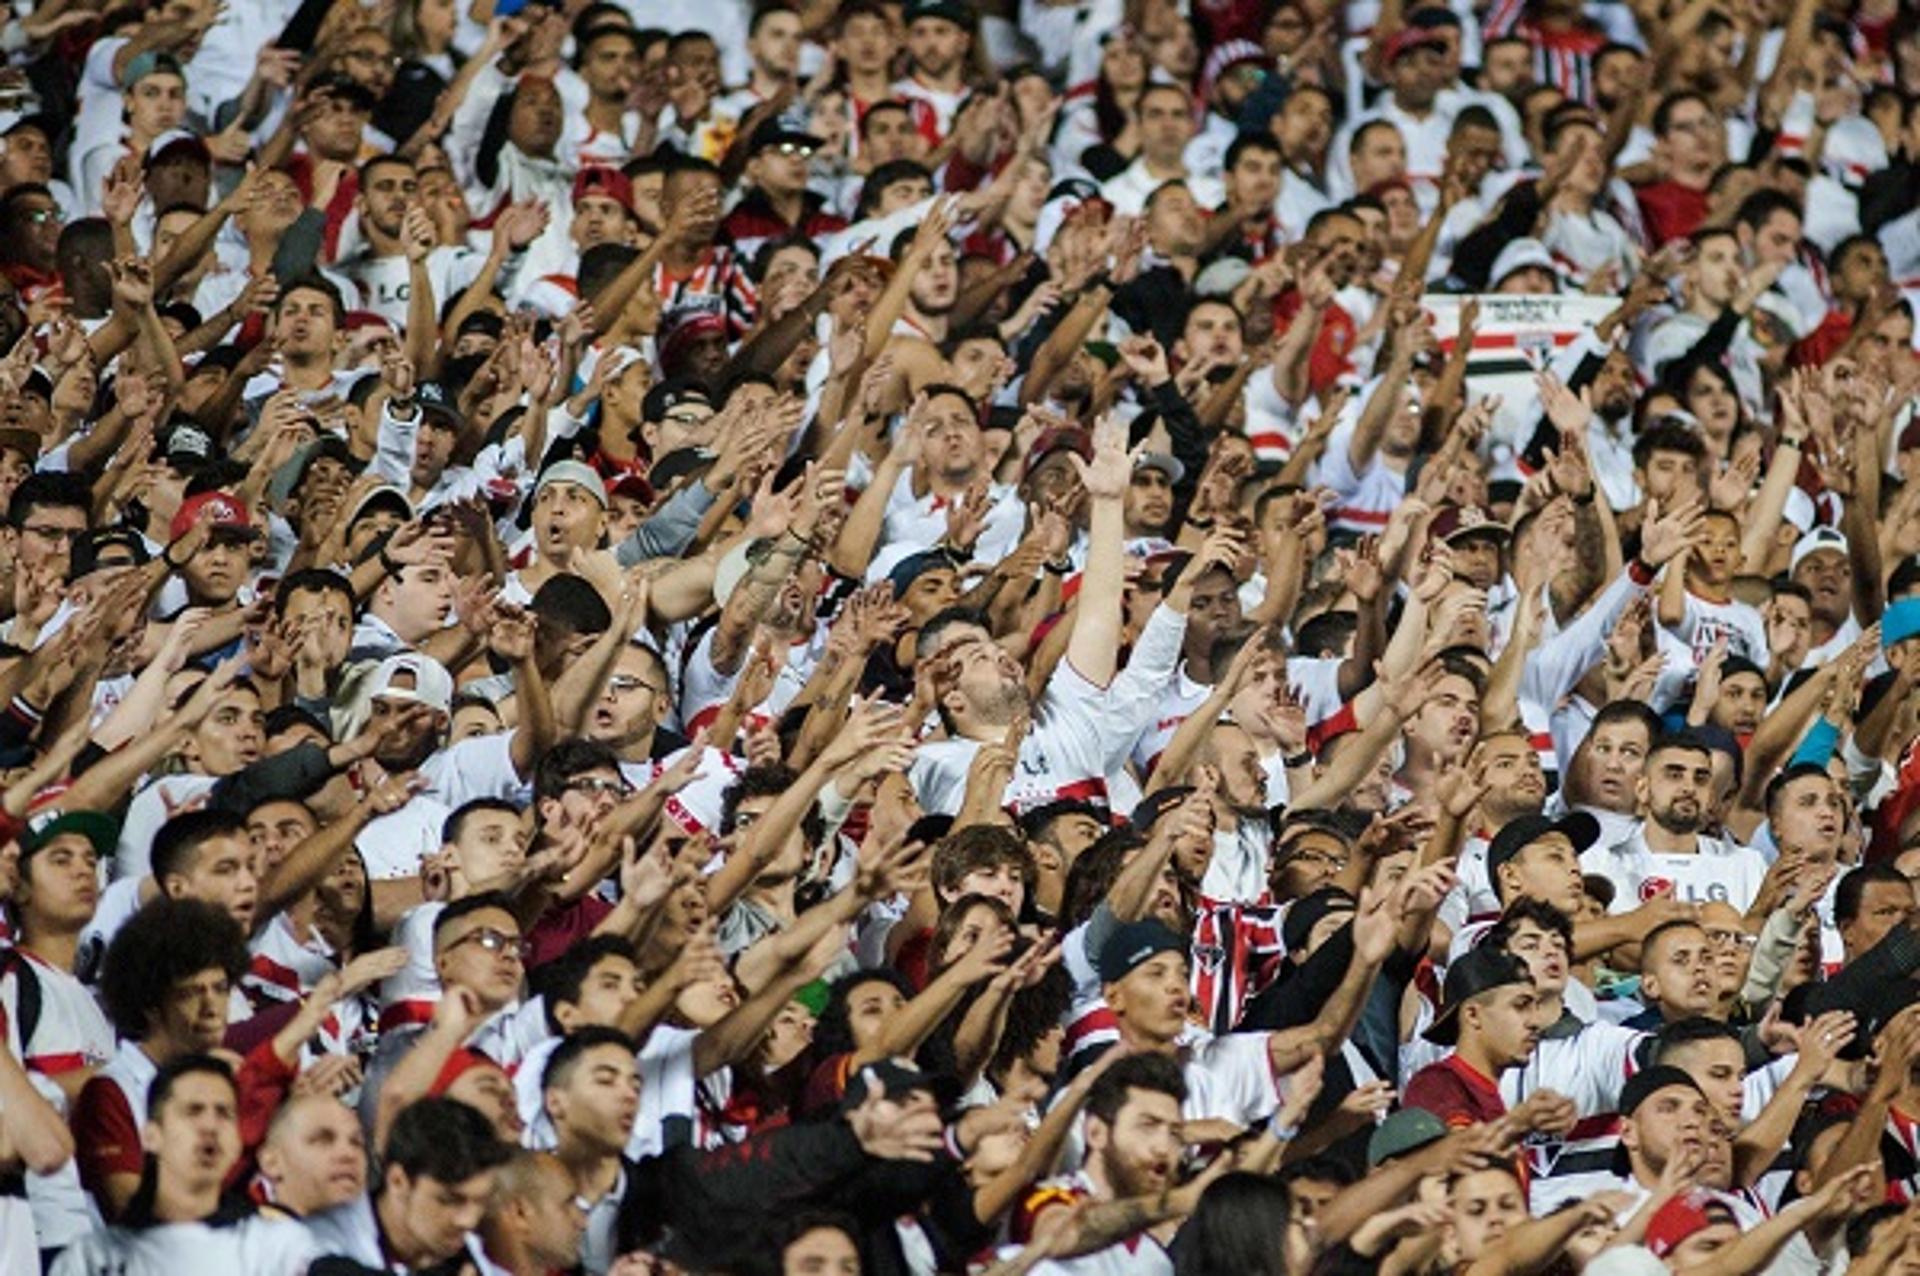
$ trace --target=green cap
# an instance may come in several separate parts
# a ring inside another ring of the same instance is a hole
[[[1417,1150],[1445,1137],[1448,1130],[1437,1115],[1423,1108],[1404,1108],[1389,1115],[1375,1129],[1369,1139],[1367,1152],[1369,1168],[1373,1168],[1395,1158]]]
[[[66,834],[77,834],[86,838],[102,859],[110,858],[116,851],[119,829],[118,823],[105,814],[88,810],[51,812],[39,817],[29,819],[27,830],[19,839],[23,857],[41,850],[57,837]]]
[[[791,1000],[798,1002],[808,1008],[816,1018],[823,1012],[829,998],[830,986],[825,980],[816,979],[800,988],[793,996]]]
[[[171,53],[164,50],[149,50],[136,55],[127,62],[120,77],[120,86],[123,90],[130,89],[140,81],[154,74],[171,74],[185,81],[184,68],[179,60]]]

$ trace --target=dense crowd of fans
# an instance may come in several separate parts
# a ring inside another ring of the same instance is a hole
[[[763,1273],[1387,1276],[1909,1276],[1920,1271],[1920,896],[1920,9],[1891,0],[704,0],[21,0],[0,35],[0,1276]]]

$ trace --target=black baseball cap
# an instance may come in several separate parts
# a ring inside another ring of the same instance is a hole
[[[920,2],[909,4],[903,16],[905,24],[909,26],[915,21],[922,18],[941,18],[970,31],[974,28],[975,14],[971,7],[961,0],[920,0]]]
[[[1533,844],[1550,835],[1559,834],[1568,838],[1576,856],[1593,846],[1599,839],[1601,831],[1597,818],[1585,811],[1573,811],[1557,820],[1541,815],[1525,815],[1509,821],[1494,837],[1487,852],[1487,872],[1497,884],[1497,870]]]
[[[453,397],[441,383],[430,381],[418,384],[415,394],[416,404],[424,414],[437,417],[456,431],[465,430],[465,420]]]
[[[882,1059],[857,1069],[847,1080],[843,1106],[850,1109],[858,1107],[876,1086],[887,1099],[899,1099],[918,1091],[926,1091],[942,1109],[953,1105],[959,1098],[958,1086],[951,1077],[923,1071],[915,1066],[893,1059]]]
[[[665,419],[669,412],[682,404],[694,403],[711,409],[715,407],[708,391],[700,382],[687,378],[669,378],[651,387],[642,400],[642,417],[644,421],[657,423]]]
[[[662,456],[649,468],[646,478],[656,491],[664,491],[680,478],[705,472],[715,462],[716,454],[703,448],[689,446],[676,449]]]
[[[1682,1086],[1693,1090],[1697,1093],[1704,1093],[1695,1079],[1683,1069],[1671,1064],[1658,1064],[1638,1071],[1623,1084],[1618,1103],[1618,1112],[1623,1117],[1631,1116],[1639,1105],[1658,1091],[1673,1086]]]
[[[1133,829],[1143,835],[1149,833],[1162,816],[1182,802],[1196,790],[1190,785],[1172,785],[1155,790],[1134,807],[1128,820]]]
[[[1165,952],[1187,953],[1188,945],[1186,939],[1157,921],[1144,920],[1125,924],[1115,931],[1101,948],[1098,961],[1098,973],[1103,984],[1117,982],[1154,957]]]
[[[130,527],[111,527],[91,530],[76,540],[71,549],[69,573],[69,581],[76,581],[100,569],[102,557],[120,557],[112,551],[120,551],[128,561],[111,565],[143,566],[151,561],[151,553],[141,535]]]
[[[1699,1094],[1704,1094],[1696,1080],[1681,1068],[1668,1064],[1657,1064],[1637,1072],[1624,1083],[1620,1091],[1617,1107],[1620,1117],[1630,1117],[1643,1102],[1659,1091],[1676,1086],[1688,1088]],[[1617,1144],[1613,1150],[1611,1166],[1614,1172],[1624,1176],[1632,1172],[1629,1154],[1624,1144]]]
[[[1465,1002],[1484,993],[1512,985],[1532,986],[1533,980],[1528,968],[1521,960],[1493,947],[1484,945],[1470,950],[1450,965],[1444,980],[1442,1006],[1436,1018],[1423,1034],[1428,1041],[1443,1045],[1453,1045],[1458,1039],[1458,1011]]]
[[[1328,886],[1316,890],[1295,901],[1286,911],[1281,928],[1282,941],[1290,955],[1304,950],[1313,929],[1321,920],[1335,913],[1352,913],[1357,907],[1354,897],[1343,888]]]
[[[162,450],[166,462],[175,469],[183,471],[203,466],[214,459],[215,446],[212,436],[195,421],[189,418],[176,418],[165,435]]]
[[[777,117],[761,124],[754,130],[749,143],[749,155],[756,154],[764,149],[785,144],[793,144],[818,150],[825,144],[822,138],[805,130],[784,126]]]
[[[377,103],[371,91],[348,75],[337,73],[323,78],[310,89],[310,97],[331,97],[343,100],[359,109],[370,113]]]

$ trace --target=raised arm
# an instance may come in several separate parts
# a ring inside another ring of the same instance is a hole
[[[1123,505],[1131,480],[1132,463],[1126,445],[1126,428],[1110,414],[1096,423],[1091,463],[1069,453],[1089,498],[1089,549],[1080,585],[1078,614],[1066,656],[1075,671],[1095,686],[1105,686],[1114,676],[1122,634],[1122,608],[1125,579],[1123,556],[1124,527]]]

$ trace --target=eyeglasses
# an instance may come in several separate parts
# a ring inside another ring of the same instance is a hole
[[[713,418],[711,413],[695,411],[690,413],[686,412],[668,412],[663,419],[667,422],[683,426],[695,426],[703,424]]]
[[[21,531],[44,541],[53,542],[63,542],[70,546],[88,534],[88,528],[67,528],[44,525],[26,524],[21,527]]]
[[[625,694],[643,689],[657,695],[661,693],[662,689],[642,678],[636,676],[615,674],[607,680],[607,687],[617,694]]]
[[[1349,861],[1347,856],[1316,847],[1307,846],[1296,849],[1281,848],[1280,863],[1309,863],[1330,866],[1337,870],[1345,867]]]
[[[772,148],[779,154],[786,157],[809,158],[814,152],[814,148],[808,144],[791,142],[776,143]]]
[[[577,792],[598,796],[602,795],[625,796],[631,793],[633,787],[624,780],[614,780],[589,776],[575,779],[564,785],[564,791]]]
[[[34,225],[42,225],[58,220],[59,215],[57,209],[27,209],[20,214],[25,221]]]
[[[521,937],[486,927],[467,934],[448,946],[448,951],[469,943],[476,943],[485,951],[494,955],[506,955],[521,963],[525,962],[528,952],[527,942]]]
[[[1725,930],[1708,930],[1706,934],[1709,946],[1713,948],[1728,948],[1732,947],[1751,948],[1756,947],[1758,937],[1745,931]]]

